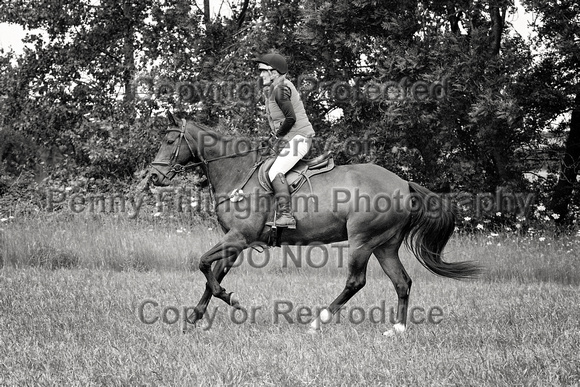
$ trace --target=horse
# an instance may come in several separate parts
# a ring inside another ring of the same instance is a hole
[[[311,191],[307,198],[317,199],[316,208],[307,200],[297,200],[292,211],[298,223],[295,229],[278,229],[279,243],[291,245],[324,244],[348,241],[348,275],[343,291],[326,307],[321,309],[309,324],[308,332],[320,332],[322,323],[328,322],[365,284],[367,267],[371,254],[375,256],[384,272],[390,279],[396,291],[398,299],[395,324],[383,334],[391,336],[405,332],[407,328],[407,312],[412,281],[399,259],[399,250],[403,242],[425,268],[436,275],[457,279],[476,278],[482,268],[472,261],[446,262],[442,259],[442,253],[455,228],[456,205],[418,184],[403,179],[387,169],[372,163],[364,164],[338,165],[329,171],[310,178],[309,185],[303,185],[297,193]],[[206,279],[205,291],[187,321],[193,324],[203,317],[212,296],[235,308],[241,308],[239,300],[233,292],[227,292],[220,284],[243,250],[258,245],[267,246],[273,231],[265,223],[273,217],[274,201],[260,200],[272,196],[260,185],[257,168],[265,158],[264,146],[258,146],[247,140],[221,134],[213,129],[192,121],[183,119],[180,124],[169,114],[169,123],[159,150],[151,165],[149,181],[156,186],[167,186],[175,175],[187,169],[200,166],[207,179],[218,221],[225,234],[221,240],[200,258],[199,269]],[[239,200],[246,201],[244,206],[235,206]]]

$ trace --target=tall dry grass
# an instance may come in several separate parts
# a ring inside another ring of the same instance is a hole
[[[217,242],[219,235],[211,223],[191,226],[190,219],[176,217],[169,219],[151,217],[148,221],[130,219],[125,216],[107,216],[93,215],[89,217],[53,214],[26,219],[14,219],[2,225],[0,252],[3,265],[14,267],[39,266],[53,269],[60,268],[88,268],[111,269],[116,271],[134,269],[141,271],[158,270],[188,270],[193,262],[206,250],[206,246]]]
[[[218,242],[223,234],[215,221],[198,219],[187,214],[152,216],[132,219],[122,214],[93,214],[89,216],[65,214],[41,214],[35,217],[7,220],[0,225],[0,265],[12,267],[38,266],[52,269],[63,268],[93,268],[115,270],[161,271],[172,270],[182,271],[196,270],[202,254]],[[469,235],[457,235],[452,238],[445,251],[445,258],[450,261],[474,260],[486,267],[482,278],[487,281],[550,282],[579,285],[580,279],[580,235],[560,236],[535,234],[523,235],[508,233],[502,235],[480,232]],[[348,260],[348,251],[346,243],[314,247],[302,247],[290,246],[268,249],[263,252],[247,249],[238,259],[235,270],[241,272],[257,270],[278,273],[304,272],[343,276]],[[400,252],[403,263],[413,277],[428,278],[433,275],[423,269],[404,247]],[[384,275],[378,265],[370,264],[369,276]]]

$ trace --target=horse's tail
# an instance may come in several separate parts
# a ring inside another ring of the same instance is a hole
[[[439,196],[427,189],[413,182],[408,182],[412,199],[411,213],[403,230],[406,245],[425,268],[435,274],[451,278],[469,278],[476,277],[482,270],[480,266],[469,261],[447,263],[442,260],[442,252],[455,229],[456,205],[449,200],[444,200]]]

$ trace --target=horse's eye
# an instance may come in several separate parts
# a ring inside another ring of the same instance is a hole
[[[168,138],[167,140],[167,144],[173,144],[175,140],[174,138]]]

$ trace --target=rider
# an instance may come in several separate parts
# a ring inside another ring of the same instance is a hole
[[[295,228],[296,221],[292,214],[291,201],[289,190],[285,175],[295,164],[307,154],[311,146],[312,138],[316,134],[307,116],[299,94],[296,88],[286,77],[288,66],[284,56],[270,53],[262,56],[256,60],[264,88],[265,105],[268,121],[272,132],[279,138],[283,139],[286,143],[269,170],[269,176],[277,201],[278,215],[275,221],[275,226]],[[266,223],[271,226],[272,222]]]

